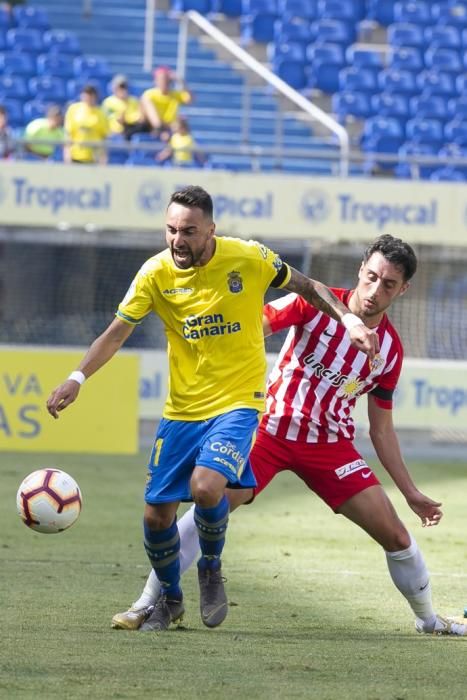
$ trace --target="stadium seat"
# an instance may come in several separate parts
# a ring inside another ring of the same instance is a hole
[[[383,138],[392,139],[399,142],[399,146],[401,145],[404,139],[404,129],[399,119],[383,117],[378,115],[367,119],[364,126],[361,138],[363,142],[375,139],[376,138]]]
[[[48,15],[45,9],[27,5],[19,5],[13,8],[13,18],[19,28],[32,28],[41,30],[42,32],[50,29],[50,25]]]
[[[434,119],[427,119],[418,117],[408,121],[406,127],[406,138],[416,143],[428,143],[439,150],[442,146],[444,140],[443,129],[443,125],[441,121]]]
[[[73,64],[74,73],[76,77],[85,79],[89,78],[93,78],[101,80],[109,80],[111,76],[111,72],[107,60],[99,57],[89,56],[79,56],[74,59]]]
[[[424,48],[425,42],[423,28],[417,24],[405,23],[398,24],[392,24],[388,27],[387,34],[389,45],[395,47],[413,47]]]
[[[459,120],[467,120],[467,94],[465,94],[460,97],[449,100],[448,105],[448,112],[450,116],[454,119]]]
[[[73,57],[68,55],[52,54],[43,54],[37,57],[37,73],[40,75],[50,75],[65,79],[72,79],[74,76]]]
[[[433,70],[425,70],[417,75],[417,84],[420,90],[426,95],[439,95],[448,99],[456,95],[456,87],[454,78],[451,73],[441,72]]]
[[[457,27],[451,26],[440,26],[434,25],[425,29],[425,42],[428,48],[448,48],[458,50],[460,49],[462,44],[460,31]]]
[[[397,178],[402,179],[428,179],[433,171],[438,167],[435,158],[437,155],[437,151],[435,147],[428,143],[422,143],[406,142],[399,149],[398,154],[401,158],[394,171]],[[429,163],[409,162],[404,160],[404,157],[411,157],[409,156],[417,157],[422,156],[429,157],[433,157],[433,162]]]
[[[459,28],[467,28],[467,5],[460,3],[462,2],[444,3],[437,2],[432,9],[432,14],[436,24],[443,25],[457,26]]]
[[[52,30],[45,32],[43,39],[44,41],[44,45],[50,53],[70,54],[76,56],[81,55],[81,50],[79,41],[77,35],[72,32],[57,30]]]
[[[421,94],[410,99],[410,109],[411,113],[414,118],[433,119],[439,120],[445,122],[449,117],[449,111],[448,111],[446,99],[438,95]]]
[[[1,99],[11,99],[26,100],[29,96],[29,92],[26,80],[20,76],[0,75],[0,93]]]
[[[400,121],[406,122],[411,116],[409,105],[409,99],[407,95],[388,92],[382,92],[371,97],[373,113],[386,117],[396,118]]]
[[[467,179],[467,145],[463,146],[452,142],[445,145],[438,153],[440,160],[443,158],[447,158],[452,162],[449,162],[449,166],[461,171]],[[460,160],[461,158],[463,162],[455,162]]]
[[[346,51],[346,59],[349,65],[354,67],[371,68],[382,70],[384,65],[383,54],[382,52],[375,49],[368,48],[362,48],[354,46],[349,46]]]
[[[242,13],[242,0],[220,0],[219,5],[219,12],[220,12],[230,17],[239,17]]]
[[[305,71],[305,61],[291,60],[283,58],[274,63],[274,68],[276,73],[279,77],[296,90],[302,90],[307,84],[307,75]]]
[[[10,126],[14,128],[19,127],[24,125],[23,104],[21,100],[17,99],[4,99],[3,102],[3,106],[6,110],[8,115],[8,122]]]
[[[368,0],[368,18],[373,20],[386,27],[394,22],[394,4],[393,0]]]
[[[213,7],[212,0],[172,0],[172,9],[176,11],[185,12],[192,10],[196,11],[203,15],[207,14],[213,11]]]
[[[415,1],[396,2],[394,5],[394,23],[410,23],[427,26],[432,23],[432,19],[430,3],[419,0]]]
[[[241,35],[242,43],[248,44],[252,41],[260,43],[268,43],[273,41],[274,37],[274,27],[278,15],[267,12],[259,12],[252,15],[248,15],[241,18]]]
[[[259,12],[279,15],[277,0],[243,0],[243,7],[242,14],[246,15],[251,14],[255,14]]]
[[[276,62],[285,61],[283,60],[298,62],[305,64],[306,62],[306,52],[305,47],[302,43],[294,42],[284,42],[278,43],[269,43],[267,53],[269,61],[275,65]]]
[[[309,22],[301,18],[294,18],[287,21],[280,20],[276,20],[274,27],[274,38],[276,43],[300,43],[305,46],[312,42],[312,35]]]
[[[86,85],[93,85],[96,89],[98,93],[98,99],[101,100],[109,93],[107,80],[102,81],[94,78],[85,79],[81,78],[66,81],[66,100],[79,100],[82,88]]]
[[[124,138],[124,136],[114,134],[108,137],[106,144],[107,148],[107,156],[109,164],[124,164],[128,161],[129,153],[128,148],[124,148],[129,144]]]
[[[384,170],[394,170],[395,166],[395,162],[390,162],[378,159],[375,154],[396,154],[404,140],[404,132],[401,123],[397,119],[375,116],[366,120],[360,142],[361,148],[364,153],[368,154],[364,166],[366,172],[371,172],[375,167]]]
[[[369,94],[364,92],[348,91],[335,93],[332,97],[332,110],[339,122],[344,123],[349,116],[360,119],[365,119],[373,115],[373,111]]]
[[[356,91],[374,93],[377,91],[377,72],[374,68],[354,67],[353,66],[342,69],[339,74],[339,89],[343,91]]]
[[[461,73],[463,70],[463,64],[461,55],[457,50],[446,48],[438,48],[428,48],[425,52],[424,58],[426,67],[441,71],[448,71],[456,73]]]
[[[46,102],[39,100],[30,100],[32,101],[25,102],[23,106],[23,113],[26,124],[27,123],[35,119],[40,117],[44,117],[46,113],[48,105]]]
[[[67,99],[66,85],[63,79],[59,78],[54,78],[47,75],[43,75],[29,79],[29,92],[33,98],[46,102],[64,103]]]
[[[3,74],[7,74],[21,76],[29,78],[36,74],[36,63],[32,54],[26,53],[19,53],[11,51],[0,54],[0,70]]]
[[[459,145],[463,146],[467,146],[467,119],[461,120],[455,119],[445,124],[444,134],[447,141],[451,141]]]
[[[7,45],[13,50],[18,51],[22,51],[34,54],[38,54],[44,51],[44,43],[42,39],[42,31],[38,29],[20,28],[14,28],[7,31],[6,37]]]
[[[318,0],[279,0],[278,11],[279,15],[288,19],[296,17],[297,18],[311,20],[318,18]]]
[[[363,10],[362,4],[353,0],[319,0],[318,7],[319,17],[346,21],[354,23],[358,21],[362,18]]]
[[[307,51],[307,57],[309,64],[306,69],[308,80],[308,87],[315,89],[319,89],[327,93],[335,93],[338,89],[338,78],[340,70],[346,66],[344,47],[338,44],[326,43],[328,44],[316,44],[308,46]]]
[[[445,167],[437,169],[430,175],[430,180],[435,181],[446,181],[453,182],[451,181],[463,182],[467,179],[462,171],[458,170],[453,167],[449,166],[445,166]]]
[[[354,23],[330,19],[320,19],[311,23],[311,30],[314,41],[318,41],[321,43],[333,43],[347,46],[354,42],[356,38],[356,31]]]
[[[378,79],[381,90],[388,92],[405,93],[403,94],[414,95],[419,92],[416,83],[416,74],[411,71],[388,68],[379,74]]]
[[[7,10],[0,7],[0,29],[5,32],[13,26],[13,20],[11,15],[10,14]]]
[[[392,48],[389,53],[389,67],[395,69],[400,70],[421,71],[424,67],[424,56],[423,52],[420,48],[412,47],[398,47]]]

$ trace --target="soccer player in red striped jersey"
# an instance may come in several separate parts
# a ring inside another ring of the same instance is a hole
[[[424,526],[437,525],[442,518],[441,505],[420,492],[414,483],[404,462],[392,419],[392,402],[402,366],[403,349],[399,336],[385,313],[396,299],[406,293],[417,266],[416,256],[409,245],[389,235],[382,235],[366,249],[358,275],[358,284],[354,290],[333,289],[334,293],[379,336],[380,352],[373,360],[351,346],[348,335],[342,326],[295,294],[290,294],[264,307],[264,330],[266,335],[285,329],[290,329],[268,381],[267,406],[250,459],[257,482],[256,489],[228,491],[231,510],[250,501],[264,489],[275,475],[285,470],[293,471],[337,513],[343,515],[361,527],[384,549],[391,578],[413,610],[417,632],[464,636],[467,632],[466,626],[436,615],[432,604],[430,579],[423,557],[416,543],[401,521],[375,474],[354,445],[353,407],[360,396],[367,394],[371,440],[380,461]],[[141,597],[128,611],[113,616],[113,627],[151,629],[144,621],[159,593],[156,578],[151,574]],[[182,568],[186,569],[196,557],[198,546],[192,512],[188,511],[180,521]]]

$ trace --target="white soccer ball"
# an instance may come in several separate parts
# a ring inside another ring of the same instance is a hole
[[[58,469],[50,468],[45,468],[33,472],[24,479],[18,490],[16,499],[18,514],[26,525],[33,530],[43,533],[51,534],[60,532],[70,527],[77,519],[80,513],[82,505],[82,498],[80,488],[74,479],[67,473]]]

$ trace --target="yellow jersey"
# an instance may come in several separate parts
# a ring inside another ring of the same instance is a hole
[[[168,249],[152,257],[143,264],[118,308],[116,317],[130,324],[138,324],[151,311],[159,315],[163,322],[168,340],[169,380],[169,391],[163,414],[165,418],[189,421],[204,420],[238,408],[251,408],[264,411],[266,363],[262,319],[265,292],[269,286],[282,287],[289,282],[291,270],[274,252],[257,242],[225,237],[216,238],[215,254],[206,265],[184,269],[177,268]]]
[[[96,158],[95,148],[79,145],[84,142],[102,141],[107,137],[109,129],[107,118],[101,108],[97,106],[90,106],[83,102],[71,103],[65,115],[65,130],[73,143],[70,148],[71,158],[77,161],[89,163],[95,162]]]
[[[180,104],[188,104],[191,100],[191,96],[189,92],[185,90],[171,90],[166,94],[161,92],[159,88],[151,88],[144,91],[143,96],[148,98],[154,106],[161,122],[168,125],[173,123],[177,115]]]
[[[141,113],[139,100],[133,96],[130,95],[126,101],[114,95],[109,95],[102,103],[102,108],[108,119],[110,130],[114,133],[123,133],[123,127],[122,121],[127,124],[136,124],[141,118]]]
[[[182,164],[184,165],[193,163],[193,154],[196,149],[196,145],[192,135],[188,133],[186,134],[174,133],[169,140],[169,145],[173,152],[172,161],[175,164]]]

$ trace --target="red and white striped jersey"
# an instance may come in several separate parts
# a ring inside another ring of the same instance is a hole
[[[290,329],[268,381],[267,406],[262,425],[268,432],[283,438],[301,442],[335,442],[340,439],[353,439],[355,430],[351,413],[358,396],[371,392],[380,406],[391,409],[393,393],[400,374],[403,356],[403,348],[398,334],[385,314],[376,330],[379,338],[380,352],[371,364],[366,354],[352,347],[349,335],[343,326],[306,302],[301,296],[290,294],[267,305],[264,310],[273,332]],[[333,288],[333,293],[347,305],[352,291]]]

